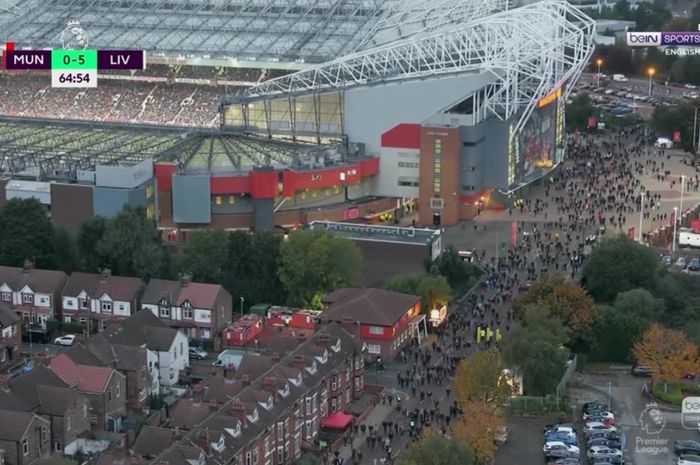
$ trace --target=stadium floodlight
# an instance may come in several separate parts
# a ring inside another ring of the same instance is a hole
[[[446,75],[487,72],[496,77],[496,84],[480,110],[505,121],[519,114],[513,134],[518,133],[529,118],[539,99],[567,83],[562,94],[565,99],[589,61],[594,49],[595,21],[567,2],[558,0],[546,0],[515,9],[505,10],[457,24],[444,24],[428,33],[420,34],[370,49],[356,52],[329,62],[259,84],[233,96],[232,103],[240,103],[301,95],[311,93],[315,94],[381,82],[385,83],[424,79]]]

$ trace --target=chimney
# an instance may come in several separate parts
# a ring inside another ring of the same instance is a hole
[[[27,273],[32,270],[33,270],[35,265],[34,261],[35,260],[25,259],[23,263],[23,273]]]
[[[103,268],[101,271],[101,277],[102,277],[101,281],[104,282],[111,277],[111,269],[107,268]]]
[[[231,384],[235,382],[235,376],[236,372],[235,367],[233,364],[228,364],[224,369],[225,384]]]
[[[216,400],[212,399],[210,400],[209,401],[209,407],[211,411],[216,411],[218,408],[218,403]]]
[[[251,382],[250,375],[248,374],[243,374],[241,378],[242,383],[244,387],[250,386]]]
[[[51,358],[50,357],[47,353],[43,352],[37,352],[34,356],[34,360],[37,365],[40,365],[49,366]]]
[[[204,396],[204,387],[201,383],[194,385],[193,392],[193,403],[197,404],[201,404],[203,400]]]
[[[344,330],[358,340],[361,340],[360,333],[360,321],[355,321],[350,317],[344,317],[340,322],[340,323]]]
[[[278,363],[280,360],[280,356],[279,352],[273,352],[271,358],[272,362],[274,363]]]
[[[231,416],[238,419],[239,420],[244,423],[245,423],[246,417],[246,410],[245,406],[241,403],[237,401],[232,404],[231,409]]]
[[[190,273],[186,273],[182,272],[184,273],[180,273],[179,277],[180,279],[180,284],[183,288],[188,286],[188,285],[191,281],[191,275]]]
[[[200,429],[196,437],[195,444],[203,450],[208,451],[210,446],[209,441],[209,434],[208,427],[203,428],[205,429]]]
[[[273,377],[265,377],[264,380],[264,389],[271,394],[272,394],[273,398],[277,398],[277,380]]]
[[[303,355],[294,355],[292,362],[292,365],[296,368],[303,370],[306,366],[306,363]]]
[[[9,391],[9,378],[8,374],[4,373],[0,373],[0,389],[2,389],[6,391]]]

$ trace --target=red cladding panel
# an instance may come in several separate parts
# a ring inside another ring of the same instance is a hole
[[[278,171],[254,171],[249,174],[250,184],[250,193],[254,199],[272,199],[277,197],[278,189]]]
[[[367,177],[375,175],[379,173],[380,159],[377,157],[365,160],[360,163],[360,169],[362,177]]]
[[[389,148],[401,148],[420,149],[420,124],[401,123],[381,135],[381,146]]]
[[[155,168],[155,174],[158,184],[158,190],[168,192],[172,191],[172,178],[175,173],[177,169],[177,165],[174,163],[156,163]]]
[[[229,176],[211,177],[211,190],[212,194],[242,194],[250,192],[250,175],[246,175],[242,176]]]

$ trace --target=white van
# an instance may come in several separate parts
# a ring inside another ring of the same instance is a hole
[[[655,143],[655,148],[669,149],[673,147],[673,143],[670,139],[661,137],[660,139],[659,137]]]
[[[679,232],[679,236],[678,240],[679,246],[684,247],[700,247],[700,234],[695,233],[692,229],[681,228]]]
[[[628,80],[625,75],[621,74],[614,74],[613,76],[613,80],[617,82],[628,82]]]

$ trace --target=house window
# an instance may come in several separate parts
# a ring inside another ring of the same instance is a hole
[[[250,452],[246,452],[246,465],[252,465],[252,453]]]
[[[6,302],[10,302],[12,299],[12,293],[10,292],[3,291],[0,295],[1,300]]]
[[[109,324],[109,321],[105,319],[101,320],[100,319],[99,330],[100,332],[104,331],[108,328]]]
[[[231,205],[235,204],[235,196],[233,195],[229,195],[228,197],[228,201],[229,205]]]
[[[312,401],[311,397],[307,397],[305,400],[305,415],[310,415],[311,413],[311,401]]]
[[[79,299],[79,305],[80,309],[85,310],[87,310],[89,307],[89,300],[87,299]]]
[[[307,420],[305,425],[306,433],[306,437],[307,439],[311,439],[313,437],[312,428],[312,422],[309,420]]]
[[[160,317],[164,317],[169,318],[170,316],[170,308],[167,306],[162,306],[161,304],[160,309]]]
[[[277,425],[277,440],[278,442],[283,440],[284,436],[284,426],[283,422],[278,422]]]
[[[222,203],[222,196],[215,196],[215,201],[216,205],[221,205]]]
[[[346,405],[348,405],[350,404],[351,396],[351,391],[349,387],[347,389],[346,387],[345,397],[345,401]]]
[[[112,398],[113,392],[112,388],[109,388],[107,392],[107,399],[108,401],[112,401]]]
[[[331,399],[331,411],[334,413],[338,410],[337,405],[337,397],[336,399],[335,397]]]
[[[115,395],[118,399],[120,396],[120,384],[117,382],[115,385]]]
[[[73,321],[73,316],[71,315],[65,315],[64,318],[64,322],[68,323],[72,323]]]
[[[269,456],[271,452],[270,441],[270,437],[268,436],[264,438],[264,453],[265,457]]]
[[[259,461],[259,450],[257,447],[253,450],[252,455],[252,459],[253,465],[257,465]]]
[[[56,441],[54,445],[54,450],[58,452],[62,451],[62,446],[61,442]]]
[[[44,427],[41,428],[41,433],[40,435],[42,444],[46,443],[48,439],[48,428],[44,426]]]
[[[284,461],[284,450],[282,446],[278,446],[280,447],[277,447],[278,463],[279,464],[283,463]]]
[[[31,293],[22,293],[22,302],[26,304],[30,304],[33,303],[33,294]]]
[[[380,326],[370,326],[369,329],[369,334],[376,335],[383,335],[384,333],[384,328]]]
[[[23,455],[27,455],[29,452],[28,440],[25,438],[23,439],[22,440],[22,445]]]
[[[193,317],[193,311],[192,306],[190,302],[185,302],[183,306],[183,317],[187,319],[192,319]]]
[[[87,326],[87,318],[85,317],[80,317],[79,321],[81,325],[85,326],[86,324]]]

